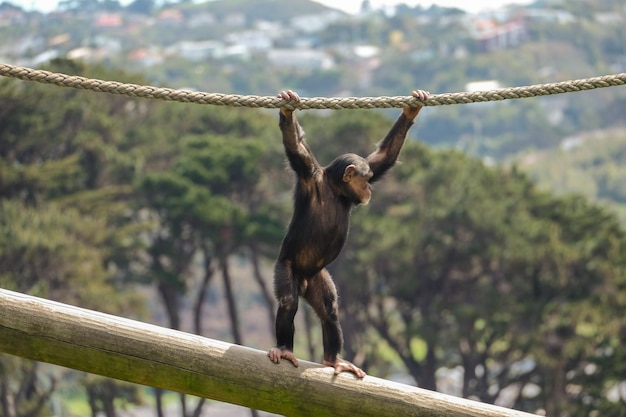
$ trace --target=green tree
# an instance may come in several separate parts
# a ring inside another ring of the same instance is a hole
[[[195,110],[183,107],[163,111],[170,116],[179,112],[177,122],[178,132],[171,134],[179,137],[175,144],[146,144],[155,154],[146,154],[149,164],[138,185],[141,198],[138,209],[148,208],[155,225],[150,233],[149,262],[145,273],[155,281],[168,315],[170,327],[180,328],[181,297],[186,295],[193,272],[193,261],[199,253],[202,257],[203,278],[194,301],[194,332],[201,333],[202,309],[206,292],[212,278],[214,269],[218,268],[223,279],[233,338],[236,343],[243,344],[243,339],[228,258],[245,249],[254,265],[255,275],[268,306],[269,318],[273,317],[273,301],[258,266],[260,256],[274,249],[283,226],[274,209],[280,205],[272,202],[267,193],[276,193],[276,183],[271,174],[276,172],[277,159],[278,154],[267,151],[277,149],[278,142],[267,128],[267,119],[245,115],[233,109]],[[267,238],[273,239],[273,243],[267,244]],[[186,406],[182,397],[183,413]]]
[[[606,399],[608,387],[616,386],[612,367],[619,368],[622,355],[613,350],[620,342],[624,308],[623,288],[624,276],[623,248],[624,234],[613,215],[579,198],[557,198],[537,190],[525,176],[514,170],[490,169],[455,152],[430,152],[424,146],[410,143],[404,148],[401,163],[377,190],[371,206],[355,215],[350,243],[344,258],[336,267],[336,277],[342,284],[344,308],[361,329],[374,328],[376,333],[363,332],[363,336],[374,336],[367,342],[360,340],[371,367],[380,365],[381,348],[386,345],[403,366],[422,388],[448,389],[437,376],[445,369],[460,369],[461,384],[457,394],[487,402],[498,402],[529,411],[545,409],[552,415],[583,415],[612,405]],[[598,389],[597,379],[608,381]]]
[[[40,370],[42,364],[32,361],[25,361],[15,357],[4,356],[0,358],[0,410],[3,416],[12,417],[27,417],[48,414],[47,403],[56,388],[58,381],[54,376],[44,375]]]
[[[142,312],[140,298],[137,293],[125,291],[133,275],[130,266],[132,257],[139,246],[138,233],[141,229],[129,215],[134,164],[120,150],[128,146],[126,131],[139,116],[128,106],[132,101],[124,98],[87,95],[76,91],[3,81],[0,85],[0,191],[2,198],[0,214],[0,285],[15,290],[115,314],[140,316]],[[14,402],[31,400],[11,389],[21,386],[40,369],[32,366],[31,371],[8,376],[17,379],[3,391],[3,401],[13,398],[15,410],[23,410],[24,404]],[[81,74],[102,78],[106,71],[97,67],[87,67],[68,61],[60,60],[52,63],[50,69],[61,72]],[[48,391],[41,391],[41,396],[49,396]],[[44,412],[40,408],[33,413]]]

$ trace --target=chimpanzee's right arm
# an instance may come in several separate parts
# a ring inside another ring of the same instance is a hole
[[[311,176],[315,170],[321,167],[315,158],[304,138],[304,131],[298,122],[293,109],[281,108],[279,125],[281,130],[286,154],[293,170],[302,178]],[[299,102],[300,98],[295,92],[288,90],[280,93],[277,97],[289,100]]]

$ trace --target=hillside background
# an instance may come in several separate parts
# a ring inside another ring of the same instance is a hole
[[[115,1],[68,1],[62,2],[63,11],[43,15],[21,11],[5,1],[0,8],[0,59],[10,64],[39,67],[55,56],[97,63],[129,73],[140,73],[150,84],[211,92],[268,95],[285,88],[297,89],[303,96],[357,96],[400,95],[419,87],[437,93],[552,82],[626,71],[626,33],[624,1],[615,0],[563,2],[546,0],[522,7],[511,7],[479,15],[434,6],[430,8],[399,6],[393,15],[370,9],[365,1],[362,13],[354,17],[309,1],[262,1],[231,0],[194,4],[187,0],[156,7],[156,1],[138,0],[123,8]],[[624,91],[620,87],[600,91],[486,105],[458,106],[430,111],[415,133],[429,145],[455,147],[489,162],[520,161],[534,152],[560,148],[565,142],[566,152],[579,144],[576,137],[607,129],[617,136],[624,123]],[[565,184],[577,181],[552,181],[535,165],[524,164],[534,178],[557,192],[582,191]],[[623,190],[611,189],[611,200],[624,201]],[[587,195],[605,200],[603,192],[586,189]]]
[[[626,215],[626,87],[494,103],[425,108],[402,155],[402,164],[374,192],[373,205],[355,211],[349,246],[332,268],[341,291],[347,355],[368,368],[368,373],[487,402],[555,416],[623,415],[626,409],[625,352],[626,285],[624,224]],[[273,344],[272,262],[290,214],[291,176],[285,171],[275,111],[218,108],[128,99],[1,79],[0,90],[0,286],[264,349]],[[289,87],[304,96],[359,96],[404,95],[417,88],[443,93],[528,85],[626,72],[626,3],[622,0],[547,0],[475,14],[447,8],[398,6],[395,10],[373,10],[365,0],[360,14],[352,16],[307,0],[225,0],[208,2],[136,0],[123,8],[116,0],[67,0],[52,14],[25,11],[6,1],[0,3],[0,62],[110,80],[227,94],[270,95]],[[13,417],[156,414],[183,416],[250,414],[247,410],[212,404],[4,356],[0,358],[0,416]],[[302,111],[309,142],[322,164],[347,150],[367,153],[390,126],[398,110],[362,111]],[[320,361],[319,327],[309,309],[298,317],[298,356]]]

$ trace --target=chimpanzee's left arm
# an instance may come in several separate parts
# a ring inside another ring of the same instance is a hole
[[[321,165],[318,163],[308,145],[304,139],[304,131],[298,122],[293,110],[281,107],[279,124],[282,134],[285,151],[292,168],[300,178],[309,178],[316,169],[321,169]],[[280,93],[279,97],[289,101],[299,102],[300,98],[295,92],[288,90]]]
[[[375,151],[366,158],[374,175],[369,182],[372,183],[382,178],[385,172],[395,165],[401,149],[404,144],[409,129],[413,124],[414,120],[420,112],[422,105],[414,107],[408,107],[404,108],[401,114],[392,127],[386,136],[380,143]],[[427,100],[429,93],[422,90],[417,90],[412,92],[412,96],[422,101]]]

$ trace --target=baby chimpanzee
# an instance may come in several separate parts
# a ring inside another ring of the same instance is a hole
[[[376,150],[366,158],[353,154],[345,154],[338,157],[328,166],[321,167],[304,139],[304,132],[297,120],[293,110],[280,108],[280,123],[285,151],[291,167],[297,174],[294,203],[294,213],[283,241],[275,267],[274,280],[275,292],[279,305],[275,324],[277,345],[269,351],[268,356],[276,364],[284,357],[295,366],[299,365],[293,352],[294,336],[294,318],[298,308],[299,296],[303,297],[313,308],[321,320],[323,333],[324,365],[333,367],[336,375],[344,371],[352,372],[359,378],[365,377],[365,372],[339,356],[343,343],[342,331],[338,318],[338,296],[333,280],[325,267],[338,256],[347,238],[351,209],[357,205],[368,203],[372,194],[370,184],[376,181],[395,164],[409,129],[422,107],[422,102],[428,99],[429,93],[421,90],[415,90],[411,95],[416,98],[415,107],[406,107]],[[283,91],[277,96],[287,101],[299,102],[300,98],[294,91]]]

